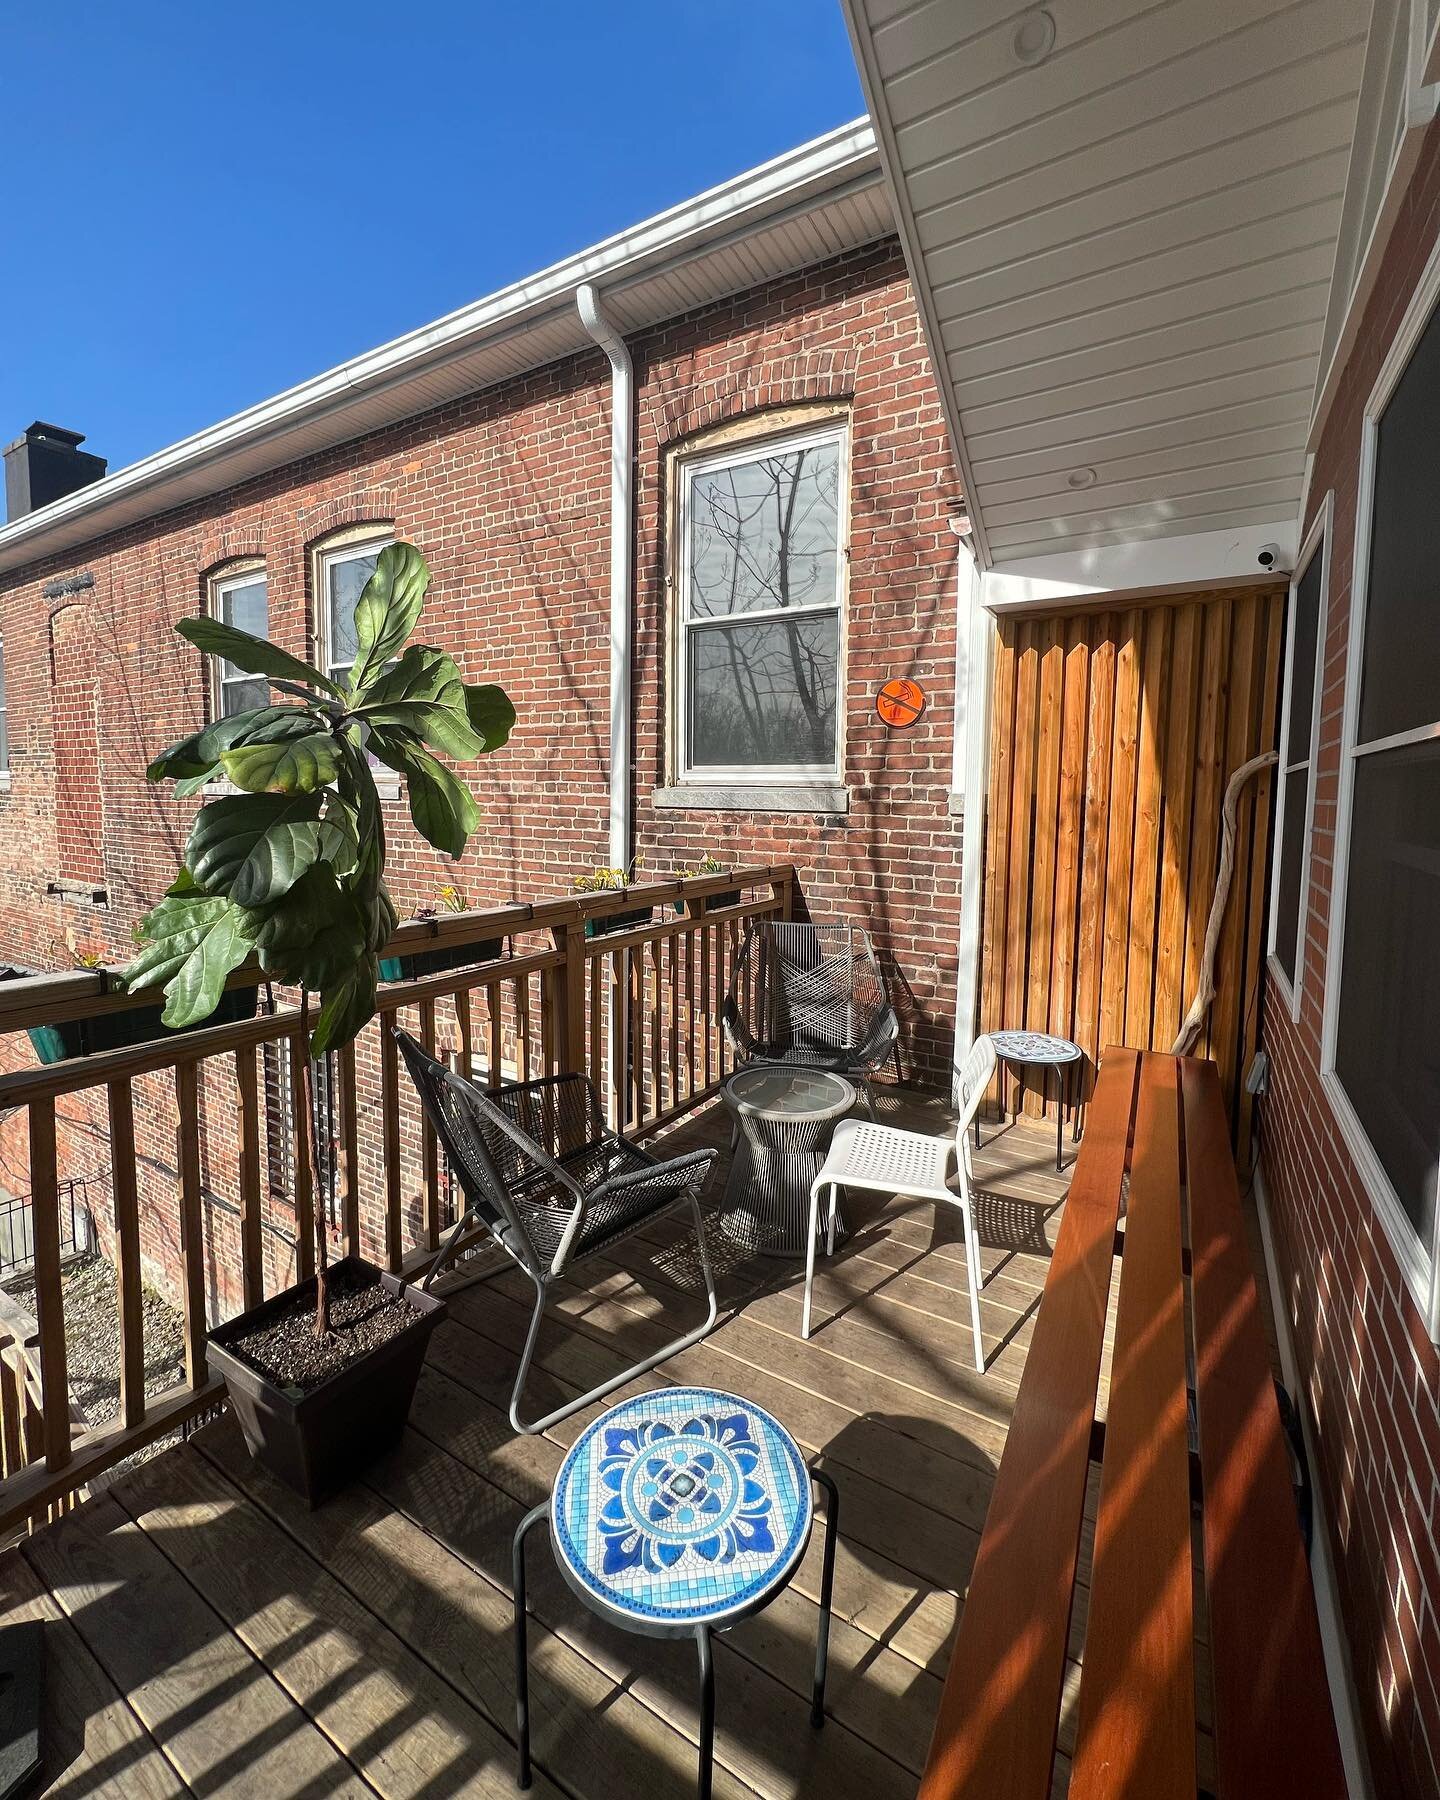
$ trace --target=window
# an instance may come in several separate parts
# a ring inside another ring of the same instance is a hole
[[[1440,1337],[1436,1287],[1437,1173],[1440,1167],[1440,955],[1440,609],[1435,600],[1436,571],[1440,568],[1440,514],[1433,493],[1433,420],[1440,403],[1440,258],[1436,252],[1367,406],[1362,446],[1341,778],[1323,1073],[1338,1116],[1433,1336]]]
[[[262,1065],[269,1191],[276,1197],[293,1201],[296,1171],[296,1118],[294,1104],[294,1066],[290,1041],[281,1039],[262,1044]],[[312,1191],[329,1195],[328,1222],[338,1226],[338,1193],[328,1174],[328,1162],[336,1146],[336,1081],[335,1058],[332,1052],[312,1064],[315,1140],[320,1160],[318,1169],[312,1172]]]
[[[233,566],[210,580],[210,612],[216,619],[259,638],[269,638],[268,585],[263,563],[249,562],[242,566]],[[214,700],[217,718],[265,706],[270,699],[267,680],[249,675],[222,659],[216,665]]]
[[[680,779],[730,782],[788,777],[833,779],[840,769],[840,682],[844,572],[846,438],[843,424],[726,448],[681,463],[679,474],[674,746]]]
[[[1287,661],[1280,744],[1281,764],[1277,807],[1270,936],[1272,967],[1290,1000],[1292,1017],[1298,1017],[1303,965],[1314,788],[1312,777],[1317,736],[1328,582],[1328,546],[1333,499],[1327,494],[1302,548],[1290,593],[1287,635]]]
[[[388,527],[369,526],[356,529],[328,542],[316,552],[317,661],[326,674],[338,682],[347,679],[357,653],[354,619],[356,604],[374,570],[381,550],[394,540]]]
[[[5,681],[4,639],[0,639],[0,780],[8,781],[10,770],[8,711],[8,704]]]

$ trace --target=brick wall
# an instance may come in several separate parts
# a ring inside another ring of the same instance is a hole
[[[1310,493],[1311,518],[1332,488],[1335,498],[1305,961],[1297,1025],[1272,984],[1267,991],[1263,1039],[1273,1061],[1273,1087],[1262,1116],[1263,1162],[1300,1361],[1316,1417],[1323,1487],[1329,1503],[1352,1655],[1379,1792],[1414,1800],[1440,1793],[1440,1365],[1320,1084],[1322,1009],[1332,895],[1342,719],[1363,408],[1440,227],[1440,126],[1432,127],[1316,455]]]
[[[960,495],[902,261],[894,243],[880,243],[675,321],[631,341],[637,371],[636,844],[647,871],[663,876],[710,848],[731,861],[794,861],[811,912],[855,918],[873,930],[891,971],[912,1076],[945,1079],[957,967],[959,833],[947,810],[953,714],[955,542],[946,522]],[[403,914],[454,881],[475,905],[563,893],[575,873],[608,860],[609,368],[600,352],[570,359],[0,580],[10,706],[12,788],[0,798],[0,959],[58,968],[87,950],[126,961],[134,922],[171,881],[195,808],[143,780],[154,749],[195,728],[206,712],[201,666],[172,625],[201,607],[207,573],[240,556],[265,558],[272,638],[306,655],[315,629],[310,552],[331,532],[378,520],[420,546],[434,574],[423,630],[455,655],[468,678],[502,682],[520,716],[511,745],[468,771],[486,816],[458,868],[422,844],[400,802],[386,807],[392,886]],[[846,712],[848,816],[660,812],[651,797],[665,777],[667,453],[720,422],[820,402],[848,410],[852,451]],[[158,1081],[141,1110],[146,1265],[160,1284],[174,1287],[174,1103]],[[233,1245],[233,1093],[209,1081],[204,1097],[213,1238],[212,1303],[224,1312],[238,1291]],[[73,1099],[62,1104],[62,1171],[105,1180],[103,1115]],[[914,675],[929,688],[929,708],[915,730],[890,734],[872,713],[875,688],[891,674]],[[0,1141],[0,1184],[24,1189],[23,1129]],[[89,572],[94,586],[63,600],[46,600],[44,582]],[[103,908],[48,887],[77,877],[107,889]],[[51,638],[73,649],[62,696],[51,684]],[[0,1068],[30,1061],[24,1040],[0,1041]]]

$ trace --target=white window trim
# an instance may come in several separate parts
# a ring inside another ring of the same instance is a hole
[[[1286,664],[1279,738],[1280,756],[1274,824],[1267,960],[1271,976],[1288,1006],[1292,1022],[1298,1021],[1304,984],[1317,768],[1331,581],[1334,494],[1328,490],[1301,547],[1291,581],[1287,605]],[[1301,849],[1301,868],[1294,981],[1287,975],[1277,951],[1279,891],[1288,775],[1303,767],[1308,769],[1306,813]],[[1294,681],[1294,650],[1299,588],[1318,552],[1322,558],[1317,609],[1315,659],[1311,700],[1311,726],[1306,760],[1287,763]]]
[[[848,615],[850,444],[849,424],[846,418],[831,418],[816,426],[792,425],[769,434],[758,432],[707,451],[701,450],[677,463],[675,598],[672,635],[669,731],[673,777],[680,789],[833,785],[842,781],[846,750],[846,682]],[[746,623],[813,614],[837,614],[836,721],[834,759],[828,764],[709,765],[691,768],[688,759],[688,614],[689,558],[687,554],[689,493],[696,475],[756,460],[767,453],[802,449],[831,442],[838,446],[837,589],[835,601],[806,607],[774,608],[742,615]]]
[[[257,576],[265,578],[267,591],[267,640],[269,633],[268,569],[262,557],[248,557],[227,562],[209,575],[206,586],[206,609],[209,617],[217,621],[223,620],[223,598],[232,589],[254,584]],[[221,672],[221,658],[206,658],[209,677],[209,703],[211,720],[218,722],[224,715],[223,700],[226,683]],[[254,680],[252,675],[240,680]]]
[[[331,629],[328,572],[333,564],[382,550],[397,540],[393,525],[377,522],[354,526],[332,534],[313,546],[314,664],[327,676],[331,676],[330,645]]]
[[[1433,725],[1356,749],[1373,518],[1375,470],[1380,419],[1440,298],[1440,245],[1436,243],[1364,408],[1360,449],[1344,704],[1341,729],[1339,780],[1327,965],[1322,1024],[1321,1084],[1432,1340],[1440,1344],[1440,1241],[1440,1207],[1437,1211],[1431,1242],[1424,1245],[1409,1218],[1343,1087],[1336,1065],[1355,764],[1358,755],[1436,735]]]

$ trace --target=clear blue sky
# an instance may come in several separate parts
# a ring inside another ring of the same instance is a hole
[[[39,417],[80,431],[114,469],[854,117],[864,110],[838,0],[399,0],[80,0],[76,5],[4,8],[0,26],[0,116],[5,120],[5,199],[0,214],[0,442]]]

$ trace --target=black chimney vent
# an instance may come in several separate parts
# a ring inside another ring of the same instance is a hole
[[[105,476],[107,465],[106,459],[78,449],[84,435],[37,420],[4,450],[7,517],[10,523]]]

